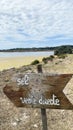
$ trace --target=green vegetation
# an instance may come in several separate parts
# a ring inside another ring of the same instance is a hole
[[[31,64],[31,65],[35,65],[40,63],[39,60],[34,60]]]
[[[52,55],[50,56],[45,58],[45,56],[42,60],[45,64],[49,62],[47,61],[53,61],[54,56]]]
[[[66,54],[62,54],[58,56],[59,57],[57,58],[64,59],[68,56]]]
[[[54,52],[55,55],[68,54],[72,54],[72,47],[70,46],[61,46],[57,48]]]
[[[42,60],[45,64],[49,61],[46,60],[48,59],[44,57]]]
[[[0,52],[27,52],[27,51],[31,52],[44,51],[54,51],[54,47],[40,47],[38,48],[34,47],[32,48],[18,48],[6,49],[0,50]]]
[[[57,46],[55,47],[41,47],[35,48],[37,47],[27,48],[18,48],[4,49],[0,50],[0,52],[27,52],[27,51],[31,52],[44,51],[55,51],[55,54],[59,48],[63,46]],[[64,50],[67,51],[67,50],[69,47],[72,51],[73,49],[73,45],[67,45],[62,47],[67,49]],[[65,53],[66,53],[66,52],[65,52]]]

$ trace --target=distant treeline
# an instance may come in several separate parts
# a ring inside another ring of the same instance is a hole
[[[68,45],[66,46],[65,44],[64,46],[60,46],[54,50],[54,54],[56,55],[69,54],[73,54],[73,46]]]
[[[4,49],[0,50],[0,52],[25,52],[29,51],[29,52],[42,51],[54,51],[58,49],[58,48],[62,46],[58,46],[56,47],[43,47],[35,48],[37,47],[29,48],[18,48],[8,49]],[[73,51],[73,45],[65,45],[62,47],[67,47],[68,49],[68,47],[72,49]]]
[[[0,50],[0,52],[25,52],[30,51],[28,52],[37,51],[52,51],[56,48],[54,47],[42,47],[38,48],[19,48],[7,49]]]

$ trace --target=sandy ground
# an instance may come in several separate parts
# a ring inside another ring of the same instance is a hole
[[[11,68],[16,67],[17,68],[22,66],[32,64],[30,63],[36,59],[39,59],[37,60],[41,61],[43,57],[33,56],[22,56],[20,57],[5,57],[7,58],[3,57],[5,58],[1,57],[0,60],[0,70],[8,69]]]
[[[40,109],[26,108],[17,108],[7,97],[4,93],[3,90],[4,86],[9,82],[10,78],[13,75],[20,73],[27,72],[32,72],[36,73],[37,71],[37,66],[32,66],[28,65],[30,66],[24,66],[18,69],[12,68],[14,69],[5,70],[1,72],[0,73],[0,130],[42,130],[42,126],[41,111]],[[46,109],[47,118],[48,130],[73,130],[73,110],[68,110],[50,109]],[[47,72],[50,73],[72,73],[73,75],[73,55],[69,55],[64,59],[55,58],[52,63],[50,61],[46,64],[42,64],[43,73]],[[31,61],[31,59],[34,60],[34,57],[33,59],[29,57],[28,58],[22,57],[17,60],[17,58],[13,59],[10,58],[10,63],[8,58],[8,62],[3,59],[0,58],[0,65],[6,65],[7,67],[7,62],[9,66],[11,62],[11,68],[14,63],[14,62],[20,65],[21,65],[28,62],[25,61]],[[66,86],[63,91],[72,104],[73,104],[73,76]]]

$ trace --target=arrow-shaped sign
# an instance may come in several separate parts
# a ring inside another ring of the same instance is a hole
[[[18,107],[25,107],[42,108],[59,109],[73,109],[73,104],[71,104],[69,100],[64,93],[63,90],[64,89],[66,85],[72,77],[73,74],[44,74],[40,73],[36,74],[35,73],[32,73],[28,74],[21,74],[12,76],[12,77],[9,84],[6,85],[3,90],[7,97]]]

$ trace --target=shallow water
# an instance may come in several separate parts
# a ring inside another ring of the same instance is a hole
[[[55,54],[54,53],[54,51],[42,51],[44,52],[40,51],[38,52],[0,52],[0,57],[15,57],[19,56],[17,57],[22,56],[47,56]]]

